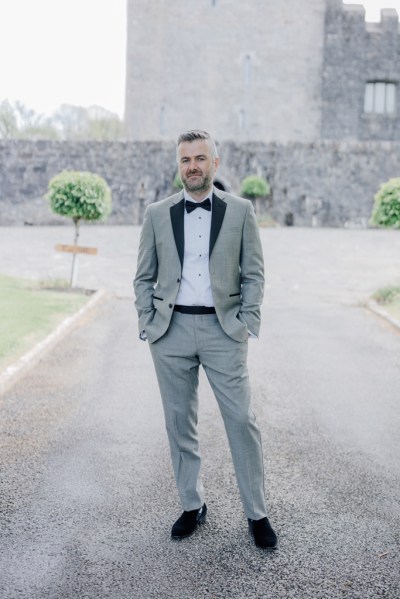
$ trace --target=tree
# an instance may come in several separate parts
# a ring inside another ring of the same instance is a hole
[[[400,228],[400,178],[393,178],[381,185],[374,198],[374,204],[370,221],[370,224],[380,227]]]
[[[271,194],[270,186],[267,180],[259,176],[254,175],[250,175],[243,179],[241,183],[241,187],[240,194],[245,197],[255,201],[256,209],[256,213],[259,214],[261,213],[261,200]]]
[[[0,139],[10,139],[15,138],[18,132],[18,127],[16,117],[14,110],[12,106],[8,100],[3,100],[0,104]]]
[[[123,124],[118,115],[100,106],[92,106],[87,109],[88,122],[87,120],[87,134],[89,139],[102,140],[117,140],[123,138]]]
[[[65,140],[70,140],[84,138],[87,125],[87,110],[83,107],[66,104],[62,104],[58,110],[53,115],[52,119],[54,124],[60,132],[61,137]]]
[[[7,139],[58,139],[59,135],[58,131],[49,118],[39,114],[18,101],[12,104],[8,100],[4,100],[0,105],[0,138]]]
[[[7,139],[34,139],[89,140],[118,140],[123,138],[124,128],[123,123],[119,116],[100,106],[92,106],[88,108],[66,104],[61,105],[51,116],[47,116],[39,114],[18,101],[12,104],[6,100],[0,104],[0,138]]]
[[[44,124],[45,118],[44,116],[39,114],[34,110],[28,107],[20,101],[16,101],[14,105],[14,111],[16,118],[18,126],[19,133],[18,137],[29,137],[29,131],[38,129]]]
[[[58,128],[63,139],[68,140],[115,140],[123,138],[123,124],[119,116],[108,110],[99,106],[91,106],[87,108],[80,106],[76,106],[67,104],[63,104],[53,115],[53,122]]]
[[[32,126],[20,132],[17,136],[19,139],[40,140],[60,140],[60,135],[56,128],[51,124],[51,122],[46,120],[41,124],[35,125],[37,126]]]
[[[94,221],[103,220],[107,218],[111,211],[111,191],[106,182],[103,178],[96,174],[88,172],[70,171],[63,171],[51,179],[48,185],[48,192],[46,196],[50,204],[52,211],[58,214],[72,219],[75,227],[74,245],[78,245],[79,233],[79,227],[81,220]],[[70,286],[73,286],[75,269],[76,253],[73,256]]]

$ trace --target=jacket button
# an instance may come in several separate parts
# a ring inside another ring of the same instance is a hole
[[[180,278],[178,278],[177,281],[177,283],[180,283]]]
[[[172,308],[174,306],[171,304],[169,304],[169,308]]]

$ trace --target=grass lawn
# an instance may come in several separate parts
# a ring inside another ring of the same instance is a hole
[[[6,276],[0,275],[0,371],[4,370],[7,366],[33,347],[35,343],[43,339],[58,326],[65,317],[73,314],[88,301],[89,297],[81,293],[73,293],[68,291],[43,289],[38,283]]]
[[[373,297],[382,307],[386,311],[393,317],[400,320],[400,286],[389,286],[381,289],[376,292]]]
[[[392,316],[398,320],[400,321],[400,294],[398,297],[391,302],[383,306],[386,311]]]

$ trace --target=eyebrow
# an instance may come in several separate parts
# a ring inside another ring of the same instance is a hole
[[[201,154],[194,156],[194,158],[204,158],[208,157],[204,154]],[[189,156],[183,156],[179,159],[181,160],[186,159],[191,157]]]

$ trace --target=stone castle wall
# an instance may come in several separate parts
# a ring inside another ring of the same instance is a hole
[[[325,139],[395,140],[400,141],[400,95],[399,91],[400,69],[400,34],[398,14],[394,9],[385,9],[381,11],[381,21],[377,23],[365,23],[365,8],[360,5],[343,5],[341,0],[329,0],[325,21],[325,38],[322,85],[322,126],[321,137]],[[396,108],[393,114],[370,114],[364,112],[364,102],[365,86],[368,81],[394,82],[397,88]]]
[[[221,165],[217,178],[232,193],[239,193],[240,181],[249,174],[258,174],[266,177],[272,186],[272,196],[268,202],[270,212],[279,223],[291,222],[301,226],[366,226],[371,212],[374,194],[381,183],[392,177],[400,176],[400,142],[319,142],[307,144],[295,143],[240,143],[225,142],[220,145]],[[43,198],[50,178],[62,170],[89,170],[103,176],[111,187],[113,195],[113,210],[107,224],[139,224],[146,205],[174,192],[172,182],[176,172],[175,148],[173,143],[77,142],[31,141],[0,141],[0,225],[47,224],[58,224],[70,222],[52,214]]]
[[[398,16],[393,9],[381,10],[381,23],[365,23],[365,10],[362,5],[344,5],[341,0],[200,0],[175,0],[168,2],[161,0],[128,0],[128,19],[126,97],[126,133],[129,140],[175,140],[184,129],[203,128],[220,140],[279,142],[311,142],[318,139],[365,140],[400,140],[400,38]],[[394,82],[397,89],[397,108],[392,114],[369,114],[364,111],[364,98],[366,82]]]
[[[126,81],[126,123],[128,140],[175,140],[183,129],[204,128],[218,140],[309,141],[320,136],[320,85],[322,68],[325,0],[248,0],[172,0],[128,0],[127,76]]]

